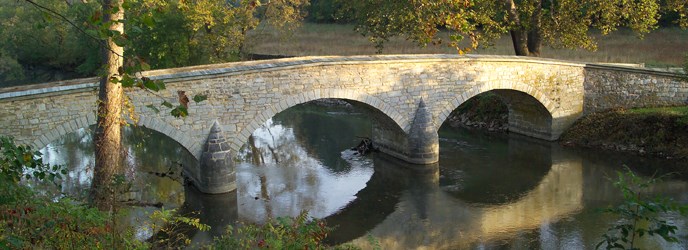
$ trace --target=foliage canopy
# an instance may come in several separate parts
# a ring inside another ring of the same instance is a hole
[[[196,1],[126,0],[122,7],[127,11],[124,21],[126,44],[125,55],[136,55],[152,69],[188,66],[239,60],[246,51],[246,35],[248,31],[255,29],[263,22],[287,33],[295,29],[305,17],[308,0],[274,0],[268,1],[248,0],[224,1],[200,0]],[[92,32],[102,27],[93,27],[101,17],[100,4],[96,1],[71,1],[39,0],[35,2],[62,15],[72,22],[76,27],[64,22],[24,1],[0,0],[0,45],[0,83],[7,82],[14,84],[49,81],[70,78],[96,75],[101,63],[98,42],[92,37],[103,38]]]
[[[678,22],[683,27],[688,26],[688,3],[684,0],[582,0],[522,0],[478,1],[458,0],[407,0],[403,1],[389,0],[337,0],[346,7],[341,15],[350,17],[357,24],[356,29],[371,40],[380,51],[385,43],[392,37],[402,35],[422,46],[432,43],[443,43],[442,38],[437,35],[440,29],[445,29],[451,32],[450,45],[462,53],[481,46],[489,46],[491,41],[507,33],[511,35],[516,55],[539,56],[543,44],[555,47],[572,48],[596,49],[596,43],[591,31],[598,30],[605,35],[623,26],[631,28],[641,37],[655,28],[661,15],[665,13],[678,14]],[[461,43],[466,37],[470,40],[469,44]]]

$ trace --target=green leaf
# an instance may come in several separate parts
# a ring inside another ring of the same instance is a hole
[[[166,107],[168,108],[172,108],[174,107],[173,104],[170,103],[166,101],[164,101],[161,105]]]
[[[113,41],[117,46],[124,47],[128,47],[129,43],[128,45],[129,41],[123,36],[115,36],[113,37]]]
[[[164,81],[160,80],[156,80],[154,81],[156,85],[157,85],[160,90],[162,90],[166,89],[166,85],[165,85]]]
[[[153,81],[147,78],[143,78],[143,84],[146,88],[156,92],[160,90],[159,86]]]
[[[146,107],[152,110],[153,110],[153,112],[157,114],[158,113],[161,111],[153,105],[146,105]]]
[[[140,68],[135,66],[133,67],[125,67],[123,68],[124,70],[124,74],[122,75],[134,75],[139,71],[141,71],[137,68]]]
[[[120,81],[120,82],[122,85],[122,87],[130,87],[134,86],[135,82],[136,82],[134,78],[127,74],[123,75]]]
[[[131,8],[131,3],[128,1],[124,1],[121,6],[124,10],[127,10]]]
[[[184,117],[188,116],[188,111],[186,107],[182,106],[177,106],[176,108],[171,111],[171,115],[178,118],[180,117]]]
[[[193,98],[194,102],[198,103],[203,101],[207,100],[207,95],[202,95],[198,94],[200,95],[195,95]]]
[[[155,23],[153,17],[150,15],[145,15],[141,17],[141,23],[149,27],[153,27]]]

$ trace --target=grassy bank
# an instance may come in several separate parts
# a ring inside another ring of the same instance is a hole
[[[633,32],[626,30],[621,30],[606,36],[598,36],[598,51],[543,48],[542,57],[589,62],[638,63],[644,63],[649,66],[679,66],[683,63],[684,54],[688,49],[688,31],[675,28],[663,28],[646,35],[645,39],[639,40]],[[330,55],[353,55],[372,54],[376,52],[372,44],[364,37],[354,31],[352,25],[306,23],[290,37],[280,38],[277,32],[265,27],[258,28],[250,34],[248,41],[249,51],[253,53],[301,56]],[[394,38],[387,43],[383,54],[457,53],[455,50],[444,45],[435,46],[431,45],[425,48],[420,48],[413,43],[402,38]],[[472,53],[483,54],[508,55],[514,55],[510,37],[504,36],[491,47],[478,50]],[[447,37],[448,33],[442,33],[441,36]]]
[[[565,145],[628,152],[644,155],[676,159],[688,159],[688,106],[676,107],[643,108],[635,109],[619,109],[590,114],[580,119],[560,137],[560,142]],[[504,103],[495,95],[488,92],[470,99],[451,113],[446,122],[449,126],[474,128],[491,131],[505,131],[508,127],[508,110]]]
[[[672,158],[688,159],[688,106],[681,107],[649,108],[625,110],[621,109],[592,114],[585,117],[576,122],[567,132],[562,135],[561,140],[565,145],[571,145],[634,152],[641,154]]]

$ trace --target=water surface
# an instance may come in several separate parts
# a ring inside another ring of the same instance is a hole
[[[144,128],[129,128],[125,129],[127,160],[133,168],[126,176],[136,184],[125,198],[145,204],[162,203],[165,208],[176,208],[185,213],[199,210],[202,221],[214,227],[210,232],[196,232],[189,236],[198,242],[205,242],[222,233],[223,226],[237,220],[259,223],[270,217],[295,216],[304,210],[336,227],[328,241],[332,243],[350,242],[365,247],[370,247],[369,234],[384,249],[591,249],[599,242],[606,229],[618,219],[597,211],[621,200],[619,193],[607,179],[626,165],[645,175],[652,175],[656,166],[677,169],[685,168],[685,163],[637,157],[623,154],[564,148],[555,143],[545,142],[516,135],[494,134],[444,127],[440,131],[440,164],[425,166],[412,165],[378,154],[359,156],[349,149],[371,133],[371,124],[364,110],[349,106],[327,106],[308,104],[291,108],[277,115],[256,130],[238,155],[242,162],[237,165],[237,191],[222,195],[204,195],[182,185],[179,168],[186,164],[196,164],[190,154],[169,138]],[[51,163],[64,163],[72,168],[61,191],[75,195],[82,194],[90,184],[93,162],[92,138],[88,130],[80,130],[49,145],[42,150]],[[688,183],[685,178],[678,176],[651,187],[649,193],[668,196],[688,204]],[[688,249],[688,232],[680,230],[678,244],[669,244],[653,239],[641,242],[641,247],[652,249]],[[688,221],[675,215],[667,215],[667,219],[684,229],[688,227]],[[137,221],[154,208],[145,206],[135,211]],[[141,227],[140,236],[145,237],[153,234]]]

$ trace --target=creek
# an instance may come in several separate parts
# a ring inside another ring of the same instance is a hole
[[[496,134],[443,126],[440,131],[440,163],[428,166],[411,165],[378,153],[362,156],[349,149],[371,134],[371,124],[365,112],[352,106],[309,104],[293,107],[273,117],[257,130],[238,154],[236,191],[219,195],[206,195],[184,186],[180,171],[185,164],[197,164],[191,155],[177,143],[161,134],[145,128],[126,127],[124,131],[127,162],[131,167],[126,176],[133,186],[122,198],[139,204],[160,204],[167,209],[175,208],[186,214],[194,213],[213,228],[207,232],[192,232],[189,236],[197,243],[208,242],[223,232],[223,226],[239,221],[259,223],[270,217],[295,216],[304,210],[336,227],[327,241],[334,244],[348,242],[367,248],[371,246],[371,240],[386,249],[593,249],[615,218],[598,210],[619,203],[622,197],[609,181],[627,166],[643,176],[651,176],[657,167],[678,169],[685,168],[685,163],[609,152],[564,148],[553,142],[547,142],[511,134]],[[89,129],[82,129],[64,137],[41,150],[50,164],[63,164],[71,168],[60,190],[72,196],[83,197],[91,183],[93,160],[92,134]],[[667,196],[683,203],[688,203],[688,176],[675,175],[649,188],[650,194]],[[639,246],[644,249],[688,249],[688,219],[670,214],[665,217],[680,228],[678,233],[679,243],[671,244],[656,238],[645,237]],[[129,221],[141,239],[154,235],[142,222],[156,206],[141,206],[133,209]]]

